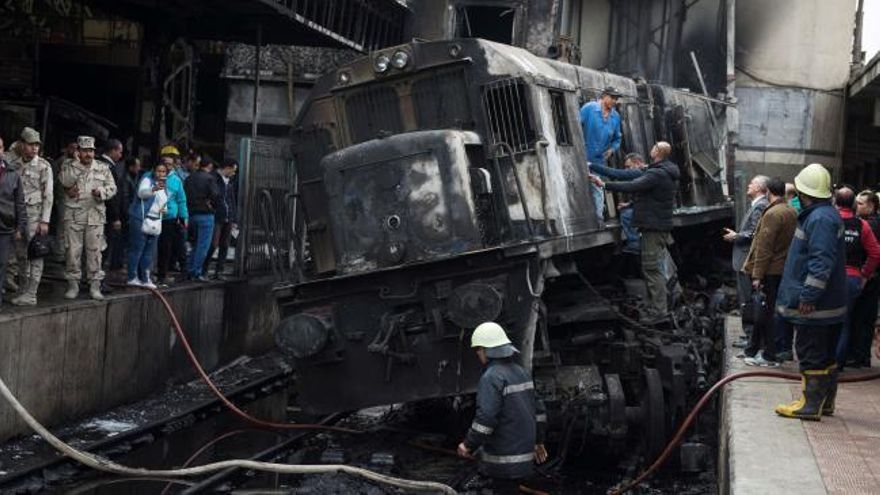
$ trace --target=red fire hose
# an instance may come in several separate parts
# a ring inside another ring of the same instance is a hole
[[[684,438],[687,431],[694,423],[699,414],[717,392],[728,383],[742,378],[757,377],[779,378],[796,381],[801,380],[801,375],[797,373],[761,370],[733,373],[716,382],[700,399],[690,412],[663,451],[651,465],[632,481],[622,487],[610,491],[610,495],[620,495],[629,491],[638,486],[662,467]],[[194,352],[170,304],[163,294],[158,289],[144,288],[153,294],[162,304],[171,321],[173,328],[181,342],[190,361],[202,380],[217,398],[232,412],[245,421],[263,428],[325,430],[355,434],[364,432],[348,428],[318,424],[284,423],[268,421],[256,418],[241,410],[224,395],[208,376]],[[844,375],[839,378],[839,383],[854,383],[880,379],[880,371],[855,375]]]
[[[610,495],[621,495],[636,487],[657,471],[668,459],[684,438],[686,432],[692,425],[703,408],[707,405],[714,394],[727,384],[738,379],[753,377],[769,377],[797,381],[801,380],[801,374],[788,372],[755,370],[735,373],[727,376],[715,383],[700,399],[690,412],[664,450],[651,465],[632,481],[622,487],[610,491]],[[840,376],[839,383],[845,383],[864,382],[880,378],[880,371],[855,375]]]
[[[150,292],[161,302],[184,349],[192,365],[202,380],[212,392],[230,411],[243,420],[259,427],[266,428],[301,430],[323,430],[354,434],[363,433],[360,431],[348,428],[329,425],[298,423],[283,423],[264,420],[254,417],[239,408],[226,397],[213,382],[207,374],[193,350],[183,330],[171,305],[162,293],[156,289],[141,287]]]

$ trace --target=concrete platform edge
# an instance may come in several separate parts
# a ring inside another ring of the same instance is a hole
[[[777,417],[772,410],[776,404],[792,401],[791,382],[769,379],[744,379],[732,383],[722,392],[719,437],[719,492],[724,494],[743,495],[794,493],[801,495],[824,495],[828,493],[804,428],[801,422]],[[725,375],[748,369],[735,355],[740,351],[730,345],[742,334],[739,317],[728,317],[724,357]]]

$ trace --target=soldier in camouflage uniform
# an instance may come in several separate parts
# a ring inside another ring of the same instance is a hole
[[[46,236],[48,233],[53,201],[53,182],[51,164],[39,155],[41,141],[39,132],[26,126],[21,133],[21,139],[16,147],[16,152],[8,162],[11,168],[17,171],[21,178],[27,213],[27,238],[15,240],[13,253],[8,264],[19,277],[23,291],[18,297],[13,298],[10,302],[16,305],[35,305],[37,291],[42,275],[44,262],[43,258],[28,259],[28,242],[37,235]]]
[[[69,284],[64,296],[68,299],[75,299],[79,291],[79,282],[81,275],[81,256],[85,249],[87,277],[90,282],[90,297],[99,300],[104,299],[100,286],[104,276],[102,269],[102,252],[106,247],[104,232],[106,220],[106,211],[105,202],[116,194],[116,184],[112,173],[107,165],[94,159],[94,138],[89,136],[79,136],[78,141],[78,160],[63,164],[60,176],[60,183],[65,190],[64,213],[64,224],[66,248],[66,264],[65,277]]]

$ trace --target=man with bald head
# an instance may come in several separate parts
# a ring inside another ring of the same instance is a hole
[[[850,333],[852,308],[867,280],[873,276],[880,263],[880,245],[875,237],[869,223],[855,215],[854,207],[856,194],[852,187],[845,185],[834,191],[834,204],[843,220],[845,248],[846,250],[845,263],[847,286],[847,314],[838,343],[836,352],[838,369],[842,369],[846,360]]]
[[[650,153],[651,163],[642,175],[629,181],[603,183],[598,177],[590,179],[600,187],[604,186],[607,190],[634,194],[632,224],[641,233],[641,245],[640,249],[642,270],[648,293],[650,312],[642,318],[644,323],[660,323],[668,318],[667,290],[662,265],[668,256],[667,246],[671,243],[672,220],[675,196],[677,190],[680,173],[678,166],[668,159],[672,151],[671,144],[662,141],[655,144]]]

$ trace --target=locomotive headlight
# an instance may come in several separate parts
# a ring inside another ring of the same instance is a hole
[[[393,54],[391,61],[392,66],[398,69],[402,69],[408,64],[409,60],[409,54],[404,51],[398,51]]]
[[[374,65],[373,65],[375,72],[380,73],[384,73],[389,69],[391,61],[387,54],[379,54],[374,61]]]
[[[292,355],[296,358],[301,359],[316,355],[324,348],[328,340],[330,332],[330,326],[318,317],[312,315],[300,313],[286,318],[281,321],[276,329],[274,337],[276,344],[284,352]]]
[[[337,77],[337,82],[341,85],[345,85],[349,83],[351,79],[351,75],[347,72],[340,72]]]

